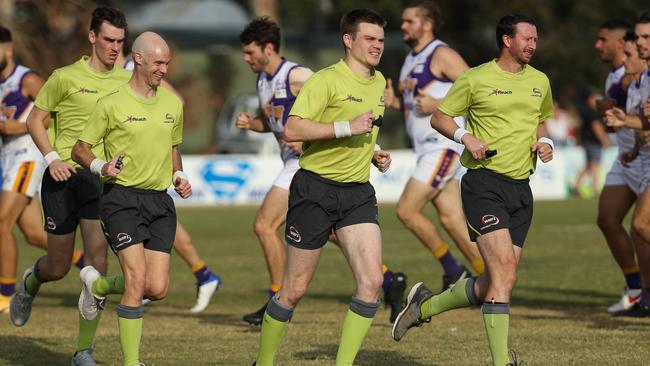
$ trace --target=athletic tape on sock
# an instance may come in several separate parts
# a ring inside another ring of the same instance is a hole
[[[380,303],[379,301],[373,303],[369,303],[355,297],[352,297],[350,304],[350,310],[355,313],[363,317],[370,318],[374,318],[375,315],[379,307]]]
[[[269,302],[266,309],[266,313],[274,319],[281,322],[288,322],[292,315],[293,310],[280,303],[276,296],[272,296]]]

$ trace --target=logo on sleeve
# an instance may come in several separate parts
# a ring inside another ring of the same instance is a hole
[[[165,116],[164,123],[173,123],[175,122],[175,118],[174,117],[171,113],[166,113]]]
[[[538,88],[532,88],[532,92],[531,96],[536,97],[542,97],[542,93],[540,89]]]

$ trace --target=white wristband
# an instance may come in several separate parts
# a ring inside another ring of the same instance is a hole
[[[348,137],[352,135],[351,129],[349,121],[341,121],[339,122],[334,122],[334,127],[335,137],[337,138]]]
[[[44,156],[44,158],[48,165],[49,166],[53,161],[57,160],[61,160],[61,159],[58,153],[54,150]]]
[[[374,151],[377,152],[375,151],[379,151],[381,150],[381,146],[379,144],[375,144]]]
[[[460,144],[462,144],[462,137],[469,132],[463,128],[458,128],[454,133],[454,141],[455,141]]]
[[[96,158],[91,162],[90,166],[90,170],[92,173],[97,175],[101,177],[102,175],[102,169],[107,162],[101,159],[97,158]]]
[[[187,175],[182,171],[175,171],[173,175],[173,182],[175,185],[176,179],[180,177],[182,181],[183,180],[189,181]]]
[[[549,145],[550,145],[551,149],[554,150],[554,144],[552,140],[550,138],[546,137],[541,137],[538,139],[538,143],[545,143]]]

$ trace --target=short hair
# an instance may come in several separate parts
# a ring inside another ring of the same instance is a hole
[[[512,15],[507,15],[501,18],[498,23],[496,29],[496,39],[499,50],[503,48],[504,44],[502,38],[503,35],[507,35],[511,37],[515,36],[516,29],[516,25],[520,23],[527,23],[537,27],[537,24],[534,18],[525,15],[517,14],[510,14]]]
[[[628,30],[624,36],[623,39],[625,42],[635,42],[637,39],[637,37],[634,31],[632,30]]]
[[[276,53],[279,52],[280,48],[281,33],[278,24],[267,17],[259,17],[250,22],[240,34],[240,41],[243,45],[247,45],[253,42],[257,43],[259,46],[263,47],[269,43],[273,46]]]
[[[101,24],[105,21],[114,26],[121,29],[127,30],[127,24],[125,16],[120,10],[114,8],[108,7],[98,7],[93,11],[90,26],[90,30],[97,34],[101,31]]]
[[[0,43],[8,43],[12,42],[12,36],[11,31],[7,28],[3,26],[0,26]]]
[[[636,24],[645,24],[650,23],[650,11],[649,11],[642,13],[638,20],[637,20]]]
[[[358,30],[358,25],[361,23],[366,23],[375,24],[383,28],[386,26],[386,21],[383,17],[373,10],[365,8],[358,9],[354,9],[349,11],[342,16],[340,23],[340,28],[341,36],[348,34],[354,38]]]
[[[443,24],[441,12],[439,7],[434,1],[428,0],[416,0],[410,2],[405,8],[418,8],[421,17],[426,18],[432,22],[433,26],[433,30],[434,34],[437,34]]]
[[[616,30],[620,30],[627,31],[631,29],[631,27],[630,23],[624,20],[620,19],[610,19],[605,21],[600,25],[599,29]]]

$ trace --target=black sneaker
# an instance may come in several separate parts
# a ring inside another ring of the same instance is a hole
[[[463,279],[473,276],[471,272],[464,266],[461,266],[462,270],[463,270],[460,274],[460,275],[454,278],[447,275],[443,275],[442,280],[442,288],[441,292],[443,292],[448,289],[454,286],[455,283]]]
[[[420,327],[423,323],[431,321],[430,319],[422,320],[421,306],[424,301],[432,297],[433,293],[422,284],[424,283],[420,282],[415,284],[408,294],[406,306],[399,314],[394,322],[391,333],[393,339],[399,341],[411,327]]]
[[[638,317],[636,318],[645,317],[650,317],[650,307],[643,304],[640,301],[635,303],[632,307],[626,310],[622,310],[611,314],[616,317]]]
[[[260,309],[255,312],[247,314],[243,316],[243,320],[247,322],[251,325],[261,325],[263,321],[264,314],[268,303],[265,303]]]
[[[393,279],[387,292],[385,295],[385,297],[391,309],[390,318],[390,322],[393,323],[399,314],[402,310],[404,306],[404,295],[407,285],[407,277],[404,273],[400,272],[393,273]]]

